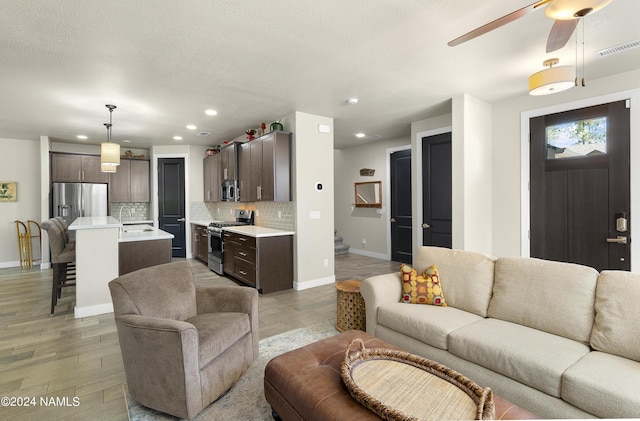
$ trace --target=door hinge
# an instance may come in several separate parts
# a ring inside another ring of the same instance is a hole
[[[625,106],[627,109],[631,108],[630,99],[627,99],[625,102]]]

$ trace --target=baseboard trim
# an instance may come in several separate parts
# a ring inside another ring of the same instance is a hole
[[[293,284],[294,289],[298,291],[312,288],[324,285],[335,283],[335,275],[303,282],[299,282],[295,281]]]
[[[6,262],[0,262],[0,268],[5,268],[20,267],[20,261],[10,261]],[[38,262],[34,262],[33,265],[33,267],[39,266],[43,266]]]
[[[389,256],[386,255],[386,254],[367,251],[366,250],[350,249],[350,253],[361,255],[369,257],[376,258],[384,260],[390,260]]]
[[[76,306],[74,309],[74,318],[80,318],[109,313],[113,313],[114,309],[112,303],[107,303],[91,306],[80,307]]]

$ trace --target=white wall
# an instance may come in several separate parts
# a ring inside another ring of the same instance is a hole
[[[335,228],[339,236],[343,237],[344,243],[350,245],[350,252],[385,259],[390,259],[389,240],[389,216],[390,208],[389,197],[388,150],[405,146],[410,147],[411,142],[409,136],[385,141],[381,141],[334,151],[335,207]],[[354,208],[354,182],[382,181],[382,209],[366,208]],[[360,176],[360,171],[363,167],[376,170],[374,176]],[[366,244],[362,244],[362,239],[366,239]]]
[[[467,94],[453,98],[452,111],[453,118],[452,143],[452,166],[453,184],[452,207],[453,211],[452,232],[452,248],[470,250],[490,254],[492,250],[492,213],[491,209],[492,185],[492,169],[491,106]]]
[[[292,185],[296,207],[296,228],[294,262],[294,288],[300,290],[334,282],[334,248],[333,244],[334,216],[333,119],[299,112],[294,112],[294,122],[285,121],[285,130],[294,132],[293,151],[294,180]],[[318,129],[319,123],[330,127],[330,134],[320,133]],[[324,187],[318,192],[315,187],[318,182]],[[318,220],[312,216],[312,212],[319,216]]]
[[[498,256],[527,254],[521,245],[528,240],[524,237],[527,227],[522,225],[528,221],[528,209],[521,205],[522,199],[528,197],[526,185],[528,178],[528,171],[524,171],[521,159],[522,153],[526,154],[524,161],[528,160],[527,144],[526,139],[529,133],[523,133],[521,118],[524,113],[531,114],[540,109],[547,113],[588,106],[593,100],[629,96],[627,91],[640,88],[640,69],[611,77],[597,80],[587,81],[587,87],[577,87],[558,94],[541,97],[525,96],[493,105],[493,162],[501,164],[494,166],[493,177],[493,254]],[[631,213],[633,221],[634,211],[640,208],[640,146],[640,100],[637,93],[632,101],[631,116]],[[632,271],[638,271],[640,266],[640,249],[632,244]],[[636,231],[632,223],[632,238]],[[623,93],[616,96],[617,91]]]
[[[8,181],[17,182],[17,202],[0,202],[0,267],[8,267],[19,266],[19,253],[15,220],[20,220],[25,222],[29,219],[41,223],[40,206],[41,201],[40,194],[40,143],[36,141],[0,138],[0,181]],[[36,248],[34,255],[40,255],[40,251]],[[35,242],[35,246],[39,246],[39,242]]]

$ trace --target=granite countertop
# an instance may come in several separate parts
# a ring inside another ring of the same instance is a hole
[[[119,242],[147,241],[152,240],[173,239],[174,235],[162,230],[155,228],[150,225],[125,225],[119,234]]]
[[[252,225],[248,225],[246,226],[239,226],[227,227],[223,228],[223,232],[224,231],[245,235],[253,237],[264,237],[283,236],[294,235],[296,232],[263,227]]]
[[[69,225],[68,229],[71,230],[98,229],[107,228],[119,228],[123,225],[119,221],[111,216],[103,216],[99,217],[80,217],[75,220]]]

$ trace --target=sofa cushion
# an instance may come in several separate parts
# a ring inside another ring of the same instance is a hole
[[[594,308],[595,294],[598,272],[592,268],[575,264],[550,261],[532,258],[510,257],[501,257],[496,261],[493,293],[488,312],[490,317],[512,322],[588,344],[594,320]]]
[[[640,301],[640,274],[620,271],[603,271],[598,278],[596,293],[595,308],[596,314],[590,342],[594,349],[632,359],[640,362],[640,312],[638,308]]]
[[[442,288],[441,287],[437,267],[432,265],[424,270],[422,274],[418,275],[417,270],[407,264],[402,264],[400,268],[403,289],[402,292],[401,302],[413,304],[423,304],[441,306],[445,307],[447,306]]]
[[[382,304],[377,310],[378,324],[389,328],[437,348],[447,350],[447,337],[449,333],[464,326],[474,323],[482,318],[474,314],[450,307],[445,307],[422,305],[406,305],[402,303]]]
[[[496,319],[484,319],[450,333],[448,338],[449,352],[455,355],[555,397],[561,397],[561,379],[564,371],[590,351],[589,347],[579,342],[516,324]]]
[[[562,383],[562,399],[590,413],[602,418],[640,418],[640,363],[628,359],[605,353],[592,351],[564,372]]]
[[[243,337],[250,333],[250,325],[247,313],[223,312],[221,313],[205,313],[186,320],[186,322],[190,323],[195,326],[198,333],[199,353],[199,367],[202,369]]]
[[[434,264],[437,266],[442,287],[446,294],[446,298],[448,306],[470,312],[482,317],[486,317],[488,305],[491,298],[493,283],[495,258],[480,253],[436,247],[423,246],[418,248],[417,252],[414,258],[414,266],[420,269],[426,268]]]

